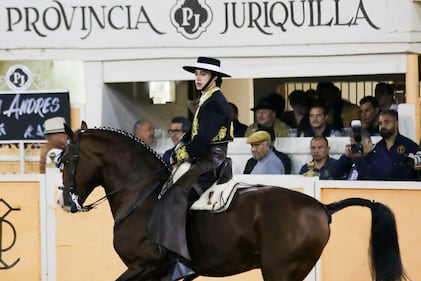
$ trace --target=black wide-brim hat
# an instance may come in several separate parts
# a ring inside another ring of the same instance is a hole
[[[255,111],[261,109],[267,109],[271,110],[276,111],[278,110],[277,106],[268,98],[267,97],[265,98],[261,98],[258,102],[256,106],[250,109],[250,110]]]
[[[227,74],[222,72],[220,68],[220,60],[214,58],[206,57],[198,57],[197,61],[195,66],[183,66],[183,69],[189,72],[194,73],[198,69],[210,71],[216,74],[221,77],[231,77],[231,76]]]

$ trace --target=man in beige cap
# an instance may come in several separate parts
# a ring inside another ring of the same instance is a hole
[[[56,158],[60,154],[65,147],[68,139],[67,135],[65,134],[64,125],[66,122],[63,117],[54,117],[49,119],[45,120],[44,125],[45,129],[44,133],[47,139],[47,143],[44,144],[41,150],[40,157],[40,173],[45,173],[46,164],[52,162],[49,156],[52,151],[56,154]]]
[[[250,174],[285,174],[285,170],[284,166],[282,162],[276,155],[272,149],[272,142],[271,137],[269,133],[265,131],[258,131],[250,135],[247,139],[247,143],[251,145],[251,150],[253,158],[257,161],[254,167],[250,172]]]

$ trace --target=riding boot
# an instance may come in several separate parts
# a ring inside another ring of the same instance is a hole
[[[184,278],[196,275],[196,273],[186,264],[188,263],[175,254],[170,253],[168,254],[170,261],[170,270],[162,279],[161,277],[161,281],[174,281],[184,279]]]

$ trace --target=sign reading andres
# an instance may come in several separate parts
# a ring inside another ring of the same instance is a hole
[[[64,117],[67,123],[70,123],[70,113],[69,92],[44,92],[26,92],[22,93],[12,92],[4,92],[0,93],[0,140],[29,140],[44,139],[44,121],[49,118],[59,116]]]

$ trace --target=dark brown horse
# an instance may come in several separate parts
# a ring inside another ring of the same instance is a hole
[[[187,237],[189,250],[192,258],[192,267],[198,275],[219,277],[231,275],[257,268],[261,269],[264,280],[281,281],[302,281],[318,260],[329,238],[331,214],[349,206],[357,205],[370,208],[372,213],[371,246],[371,260],[373,279],[379,281],[396,281],[405,279],[401,261],[394,216],[390,209],[383,204],[359,198],[352,198],[326,205],[305,194],[283,188],[270,186],[255,186],[238,192],[235,202],[228,211],[221,213],[212,213],[208,211],[191,211],[188,217]],[[70,128],[66,127],[70,142],[62,156],[61,162],[63,171],[64,199],[69,202],[65,208],[73,212],[89,210],[93,205],[83,206],[86,199],[94,188],[101,185],[105,190],[115,222],[114,227],[114,248],[128,268],[117,280],[124,281],[132,280],[157,281],[169,271],[169,259],[159,253],[148,237],[148,221],[156,203],[161,184],[166,180],[170,172],[168,168],[157,154],[141,142],[132,136],[120,131],[105,128],[87,129],[86,124],[82,121],[82,129],[74,133]]]

